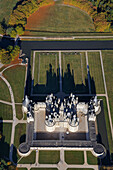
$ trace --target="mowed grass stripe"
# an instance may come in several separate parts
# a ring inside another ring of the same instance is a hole
[[[84,164],[84,155],[83,151],[65,151],[65,162],[68,164]]]
[[[26,124],[20,124],[16,125],[15,130],[15,134],[14,145],[17,149],[18,148],[21,142],[22,144],[25,140],[26,128]]]
[[[91,79],[91,86],[92,94],[93,92],[94,94],[96,89],[96,93],[102,94],[103,94],[105,93],[103,79],[102,71],[101,66],[100,57],[100,53],[98,52],[88,52],[88,57],[89,67]],[[94,79],[94,83],[93,81]]]
[[[10,146],[11,134],[12,128],[12,124],[10,123],[3,123],[3,135],[5,138],[5,142],[7,142]]]
[[[94,25],[90,17],[85,12],[80,10],[80,9],[67,6],[57,5],[53,5],[51,6],[43,7],[33,14],[28,18],[26,27],[25,28],[26,30],[30,30],[30,32],[25,32],[28,33],[30,35],[37,34],[35,33],[42,35],[45,30],[46,34],[47,36],[49,33],[49,31],[54,32],[56,32],[58,36],[59,34],[59,32],[67,32],[68,35],[68,32],[92,32],[95,30]]]
[[[25,73],[26,69],[25,66],[21,66],[17,65],[18,66],[14,66],[4,71],[3,73],[6,79],[7,79],[11,86],[13,91],[14,95],[15,102],[22,102],[22,100],[24,96],[24,89],[25,77]]]
[[[0,78],[0,100],[4,100],[10,102],[11,102],[11,99],[9,90],[5,82]]]
[[[63,91],[67,93],[74,92],[79,92],[77,93],[85,92],[87,91],[85,85],[85,81],[87,78],[86,62],[85,55],[84,53],[75,53],[77,54],[71,53],[63,53],[62,56],[62,61],[63,77]]]
[[[13,119],[13,115],[12,106],[10,105],[5,104],[1,103],[0,104],[0,118],[4,120],[12,120]]]
[[[47,150],[49,151],[45,150],[43,151],[39,151],[39,163],[42,164],[57,164],[60,160],[60,151],[51,151]]]
[[[39,84],[46,84],[47,80],[47,72],[50,72],[50,70],[57,75],[56,61],[58,60],[58,55],[57,53],[57,57],[55,53],[53,54],[49,53],[49,54],[44,53],[46,54],[36,53],[35,60],[35,64],[34,79],[34,85]],[[58,65],[57,66],[58,68]]]
[[[113,123],[113,51],[102,51],[102,55],[103,59],[104,69],[106,82],[108,94],[110,107],[112,120]]]
[[[59,86],[58,82],[59,84],[58,78],[59,80],[58,75],[58,53],[52,52],[39,52],[41,53],[36,53],[35,58],[35,62],[34,79],[34,84],[33,93],[37,94],[37,93],[41,94],[44,93],[42,94],[49,93],[57,93],[58,91]]]

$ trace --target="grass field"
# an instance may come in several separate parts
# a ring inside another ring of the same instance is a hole
[[[24,94],[24,90],[25,74],[25,66],[14,66],[16,67],[12,67],[8,69],[5,71],[4,70],[4,75],[5,77],[9,82],[12,88],[14,94],[15,102],[22,102],[22,101]]]
[[[101,94],[105,93],[103,79],[101,65],[100,60],[100,56],[99,52],[88,52],[88,59],[89,65],[90,75],[93,79],[94,81],[95,82],[91,81],[91,89],[92,93],[103,93]]]
[[[22,164],[31,164],[35,163],[36,155],[36,151],[32,151],[30,155],[26,157],[24,157],[17,163]]]
[[[56,4],[54,5],[43,7],[41,8],[29,17],[27,21],[26,30],[29,30],[24,34],[31,35],[36,35],[37,33],[41,35],[45,32],[46,32],[46,36],[48,33],[55,32],[56,32],[58,36],[59,32],[93,32],[95,31],[93,23],[90,17],[84,12],[77,8],[67,6],[59,5]]]
[[[4,120],[12,120],[13,119],[13,115],[12,106],[10,105],[5,104],[1,103],[0,104],[0,118],[2,118]]]
[[[105,97],[98,97],[98,99],[102,99],[103,100],[104,112],[106,124],[107,131],[107,135],[109,144],[110,155],[111,154],[113,154],[113,143],[111,133],[110,125],[109,121],[108,112],[107,106],[106,99]],[[113,158],[111,158],[112,159],[113,161]],[[111,155],[111,156],[112,156],[113,155]]]
[[[26,128],[26,124],[20,124],[16,125],[15,130],[15,134],[14,145],[17,149],[19,147],[20,143],[24,142],[25,140]]]
[[[87,151],[87,160],[88,164],[93,165],[98,165],[98,158],[93,155],[90,151]]]
[[[103,60],[104,68],[105,75],[107,88],[109,100],[111,113],[112,121],[113,124],[113,85],[112,87],[113,81],[113,51],[102,51]]]
[[[44,151],[39,151],[39,163],[42,164],[57,164],[60,160],[60,151],[51,151],[47,150],[49,151],[46,150]]]
[[[65,151],[65,162],[68,164],[84,164],[84,155],[83,151]]]
[[[11,134],[12,128],[12,124],[10,123],[3,123],[3,135],[5,138],[5,142],[7,142],[10,146]]]
[[[69,168],[66,170],[93,170],[95,169],[89,168]]]
[[[7,24],[9,19],[9,18],[14,6],[15,6],[18,1],[19,0],[10,0],[10,2],[9,4],[9,0],[0,0],[0,22],[4,21],[3,20],[4,18]]]
[[[22,105],[17,105],[16,103],[15,107],[16,105],[16,116],[19,120],[23,118],[22,107]]]
[[[56,93],[58,90],[58,73],[57,75],[58,69],[58,53],[36,53],[35,58],[35,62],[34,79],[34,91],[32,92],[37,93],[52,93],[50,92]]]
[[[27,168],[18,168],[18,170],[27,170]]]
[[[56,168],[32,168],[29,170],[59,170]]]
[[[88,93],[88,87],[86,87],[87,72],[86,65],[86,61],[85,54],[83,53],[62,53],[62,61],[63,77],[63,91],[66,93],[72,93],[70,92],[77,93]]]
[[[4,100],[10,102],[11,102],[11,99],[9,90],[7,86],[4,81],[0,78],[0,100]]]

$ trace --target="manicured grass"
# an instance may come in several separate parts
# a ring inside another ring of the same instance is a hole
[[[86,65],[86,61],[85,54],[83,53],[75,53],[71,52],[73,53],[62,53],[62,61],[63,77],[63,91],[66,93],[72,93],[70,92],[76,93],[74,92],[79,93],[87,93],[88,91],[88,87],[86,86],[87,72]]]
[[[35,63],[34,80],[34,93],[52,93],[50,92],[56,93],[58,90],[58,73],[57,75],[58,69],[58,53],[36,53],[35,58]]]
[[[84,155],[83,151],[65,151],[65,162],[68,164],[84,164]]]
[[[98,165],[98,158],[93,155],[90,151],[87,151],[87,160],[88,164],[93,165]]]
[[[113,85],[112,87],[113,81],[113,51],[102,51],[102,55],[103,59],[104,69],[106,82],[108,94],[110,107],[111,114],[112,120],[112,124],[113,122]]]
[[[4,120],[12,120],[13,119],[13,115],[12,106],[10,105],[5,104],[1,103],[0,104],[0,118],[2,118]]]
[[[89,168],[69,168],[66,170],[93,170],[95,169]]]
[[[30,155],[26,157],[24,157],[17,163],[22,164],[31,164],[35,163],[36,155],[36,151],[32,151]]]
[[[4,20],[2,19],[5,19],[7,24],[9,19],[9,18],[14,6],[15,6],[18,1],[19,0],[10,0],[10,2],[9,4],[9,0],[1,0],[0,3],[0,22]]]
[[[57,168],[32,168],[29,170],[57,170]]]
[[[57,5],[53,5],[51,6],[43,7],[33,14],[28,18],[27,24],[25,28],[30,32],[28,32],[24,33],[27,34],[32,35],[40,32],[40,35],[42,35],[45,31],[48,36],[48,33],[52,32],[56,32],[58,36],[59,32],[67,32],[67,36],[68,34],[68,32],[94,32],[94,26],[92,21],[90,17],[84,12],[77,8],[67,6]],[[42,30],[42,34],[41,33]]]
[[[11,99],[9,90],[5,82],[0,78],[0,100],[4,100],[10,102],[11,102]]]
[[[45,150],[43,151],[39,151],[39,163],[42,164],[57,164],[59,162],[60,158],[60,151],[49,151]]]
[[[106,99],[105,97],[98,97],[98,98],[103,100],[104,112],[106,124],[107,131],[107,135],[109,144],[110,153],[113,153],[113,143],[111,134],[111,130],[109,121],[108,112],[107,106]]]
[[[23,118],[22,107],[22,105],[15,104],[17,105],[15,105],[16,107],[16,116],[19,120]]]
[[[17,149],[19,147],[20,143],[24,142],[25,140],[26,128],[26,124],[20,124],[16,125],[15,130],[15,134],[14,145]]]
[[[99,52],[88,52],[88,57],[89,67],[91,79],[91,89],[92,93],[103,93],[101,94],[105,93],[103,80],[102,71],[101,67],[100,56]]]
[[[5,142],[7,142],[10,146],[11,134],[12,128],[12,124],[10,123],[3,123],[3,136],[5,136]]]
[[[18,168],[18,170],[27,170],[27,168]]]
[[[17,102],[21,103],[23,98],[24,93],[24,89],[25,75],[25,66],[15,66],[13,67],[12,67],[8,69],[5,71],[4,70],[4,75],[9,82],[12,88],[14,94],[15,102]]]

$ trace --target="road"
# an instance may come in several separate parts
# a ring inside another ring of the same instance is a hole
[[[113,42],[112,40],[110,41],[21,41],[19,42],[23,52],[24,53],[29,57],[31,54],[31,50],[60,50],[58,51],[63,50],[113,50]]]

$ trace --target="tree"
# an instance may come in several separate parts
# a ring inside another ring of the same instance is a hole
[[[14,28],[11,32],[10,36],[14,38],[16,37],[17,33],[15,29]]]
[[[17,25],[15,29],[18,35],[22,35],[24,33],[24,29],[22,25]]]
[[[7,27],[6,34],[11,35],[11,33],[14,28],[13,27],[9,27],[8,29]]]
[[[13,46],[9,45],[7,48],[7,49],[9,52],[9,53],[13,50]]]
[[[11,58],[9,54],[9,52],[4,49],[2,49],[1,54],[1,62],[4,64],[9,64],[11,62]]]
[[[17,33],[14,27],[9,27],[6,31],[7,34],[14,38],[16,37]]]
[[[12,61],[18,56],[20,51],[20,47],[19,46],[15,46],[13,50],[11,51],[10,56]]]
[[[5,30],[0,22],[0,34],[4,35],[5,34]]]

